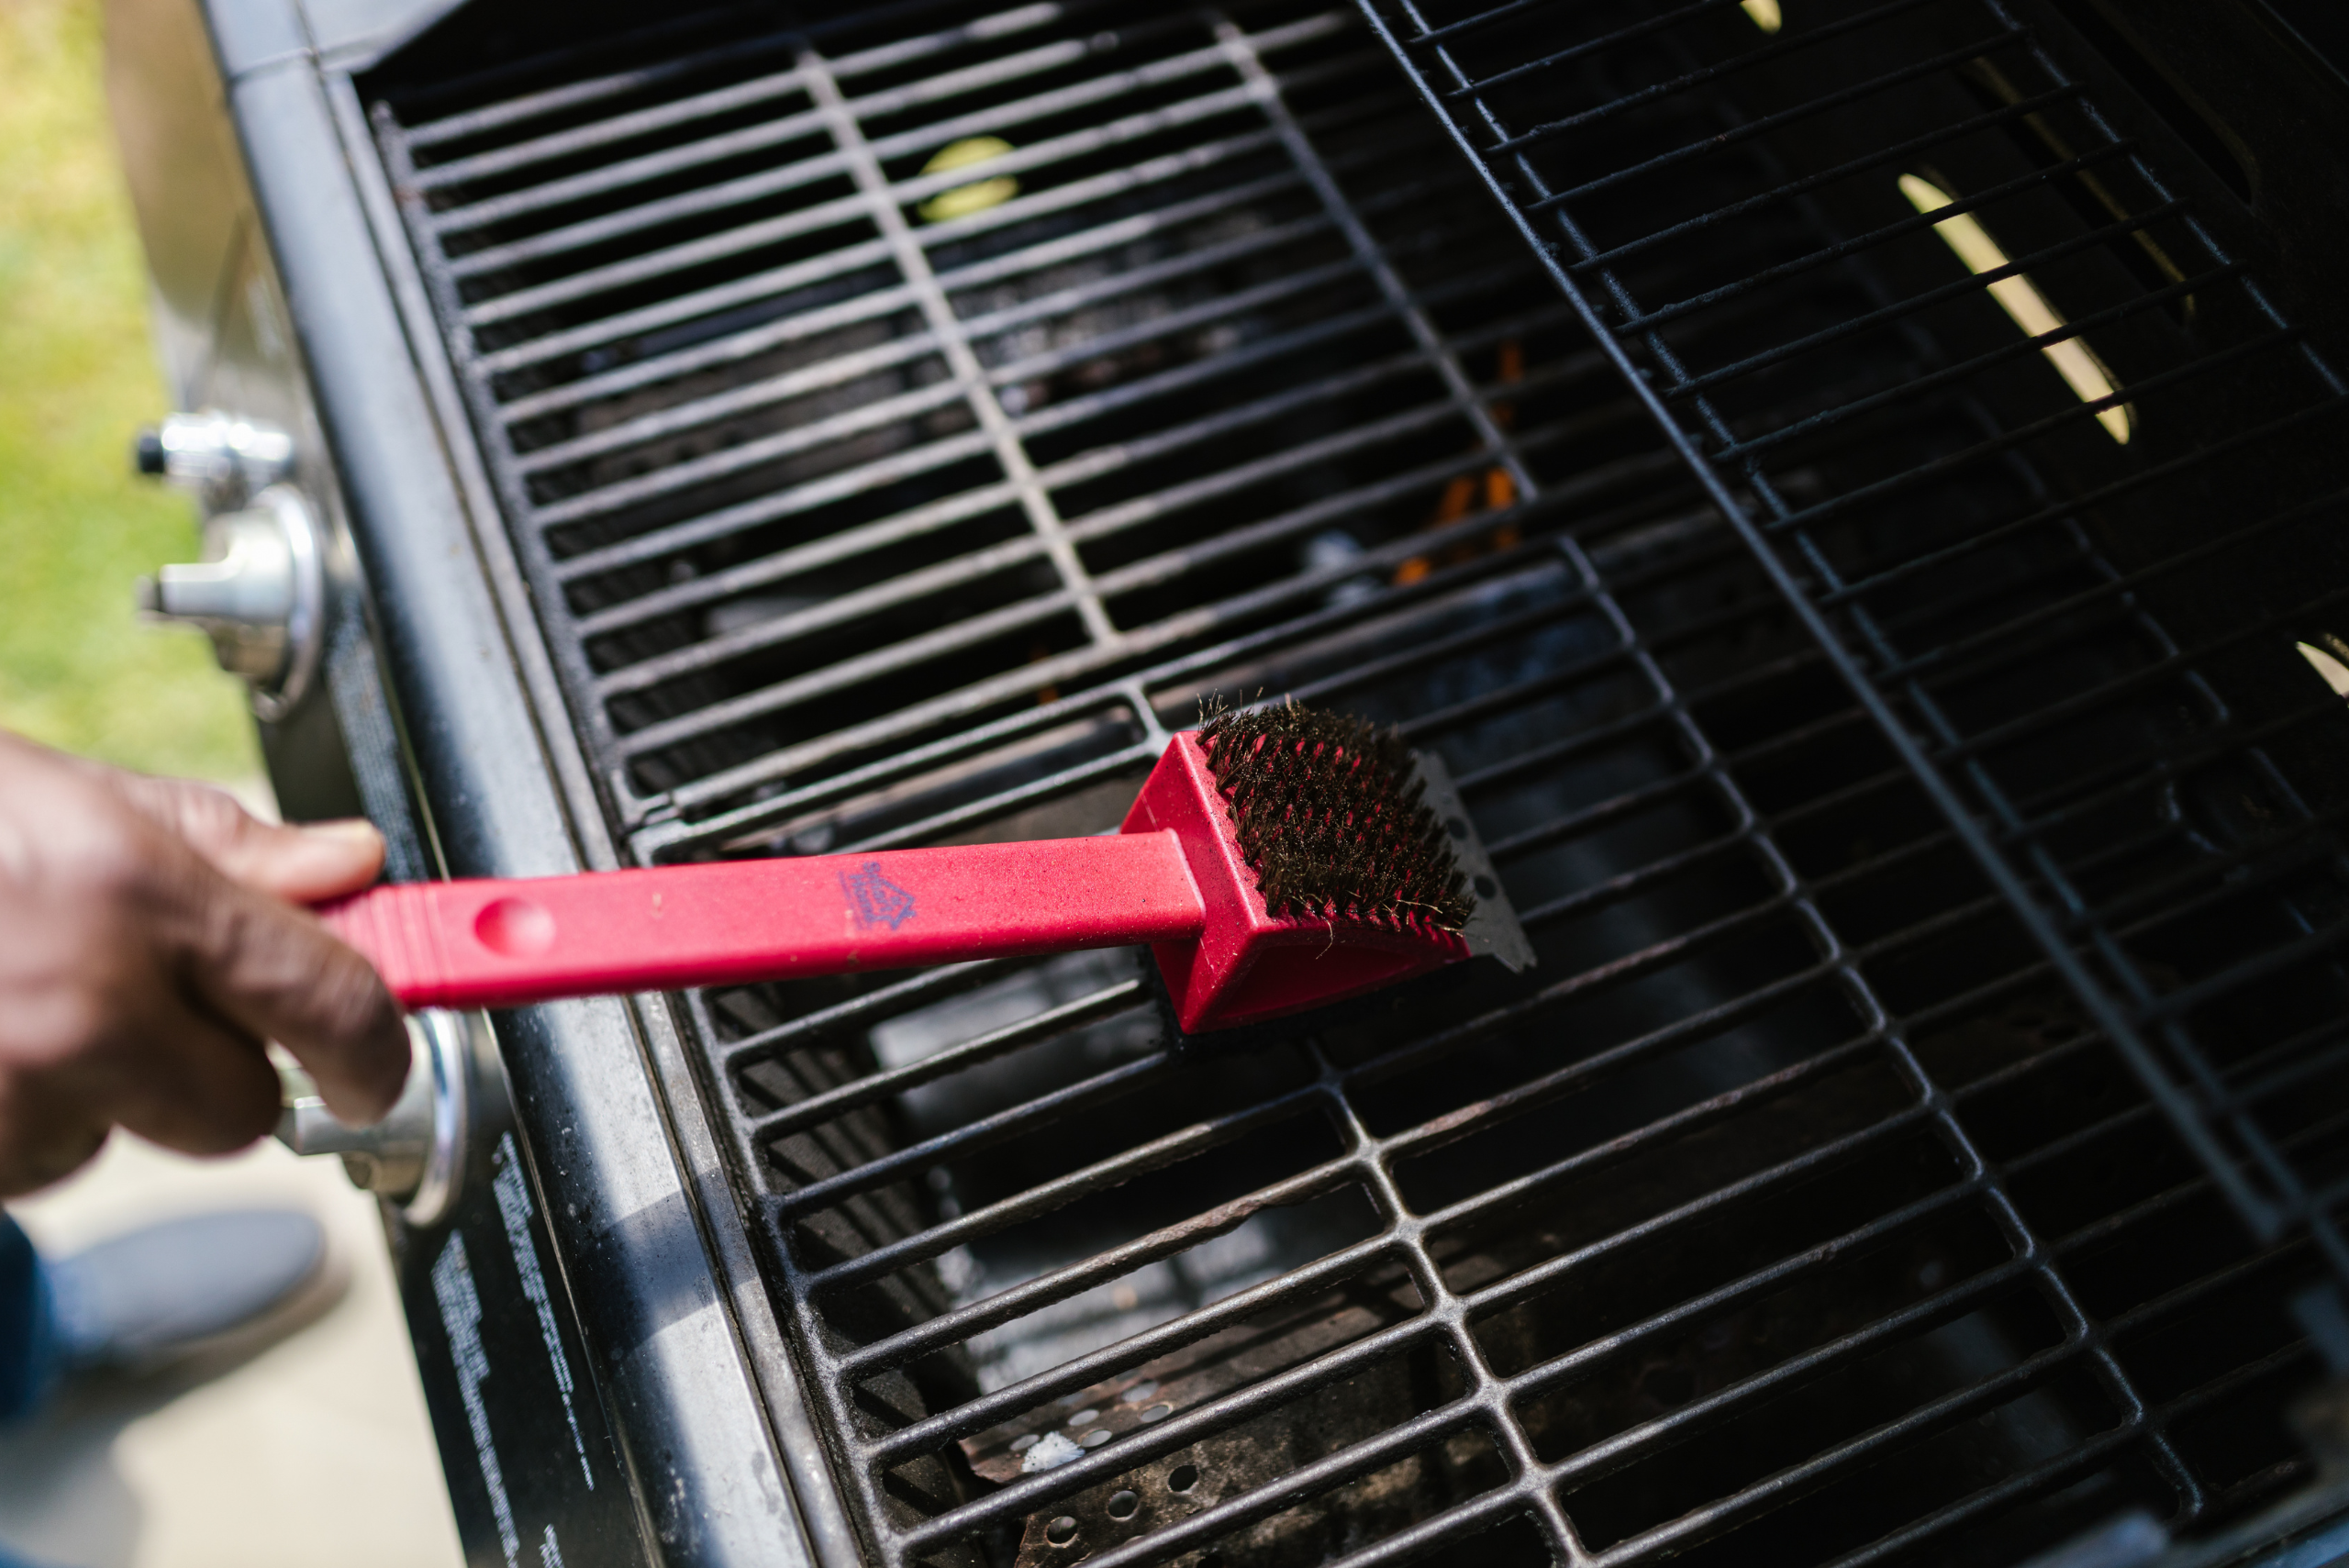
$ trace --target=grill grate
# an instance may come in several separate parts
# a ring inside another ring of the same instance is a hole
[[[2340,377],[2219,242],[2190,200],[2092,101],[2032,27],[1990,0],[1907,0],[1830,7],[1783,33],[1779,7],[1707,6],[1632,23],[1605,8],[1568,20],[1555,5],[1419,9],[1402,0],[1377,21],[1609,347],[1653,389],[1651,404],[1981,864],[2261,1239],[2310,1229],[2336,1280],[2349,1280],[2349,1254],[2336,1216],[2347,1173],[2304,1123],[2337,1106],[2342,873],[2333,756],[2341,742],[2339,551],[2321,534],[2340,515]],[[1741,228],[1765,261],[1656,284],[1625,270]],[[1727,304],[1785,301],[1776,327],[1723,351],[1686,339]],[[2305,1304],[2349,1362],[2337,1296]],[[2061,728],[2101,729],[2113,753],[2081,753]]]
[[[2306,1203],[2252,1244],[2233,1218],[2251,1185],[2315,1171],[2334,1136],[2331,795],[2306,784],[2340,719],[2293,643],[2325,634],[2259,573],[2255,542],[2310,562],[2321,475],[2276,455],[2326,430],[2327,375],[2003,12],[1947,0],[1810,14],[1775,41],[1726,3],[1661,14],[1517,2],[1486,17],[1375,15],[1531,224],[1562,224],[1536,255],[1511,237],[1351,13],[1040,6],[983,16],[930,6],[693,49],[381,95],[375,125],[583,735],[640,858],[803,852],[1104,829],[1203,695],[1284,692],[1396,723],[1446,758],[1542,957],[1529,976],[1459,973],[1241,1040],[1174,1037],[1135,953],[693,994],[681,1000],[765,1223],[775,1296],[873,1560],[883,1562],[2009,1562],[2131,1503],[2189,1529],[2244,1511],[2305,1474],[2278,1413],[2322,1369],[2283,1301],[2324,1268]],[[1891,181],[1916,167],[2011,249],[2125,389],[2125,447],[1998,309]],[[2184,1088],[2124,1070],[2219,1032],[2241,1109],[2185,1121],[2275,1157],[2258,1171],[2198,1164],[2176,1131]],[[923,172],[942,149],[983,136],[1009,145],[985,166]],[[2252,519],[2221,539],[2191,521],[2210,484]],[[2210,1021],[2247,970],[2264,974],[2263,1009]],[[2290,1084],[2295,1120],[2253,1123],[2250,1095]]]

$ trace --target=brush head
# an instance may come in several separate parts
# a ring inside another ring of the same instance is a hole
[[[1471,950],[1459,932],[1474,909],[1442,826],[1424,805],[1417,770],[1400,740],[1355,719],[1289,707],[1215,716],[1200,732],[1176,735],[1124,821],[1124,832],[1174,831],[1180,841],[1207,917],[1198,940],[1153,944],[1183,1030],[1192,1033],[1260,1021],[1351,996],[1467,957]]]
[[[1423,801],[1424,789],[1400,735],[1355,717],[1290,705],[1215,715],[1197,736],[1234,828],[1241,851],[1269,909],[1280,915],[1425,927],[1456,932],[1467,924],[1475,910],[1448,834]]]

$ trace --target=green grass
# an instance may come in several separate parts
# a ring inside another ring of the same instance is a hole
[[[149,339],[143,262],[101,90],[100,26],[95,0],[0,0],[0,725],[56,746],[149,771],[238,781],[259,773],[258,751],[239,684],[217,670],[195,632],[141,625],[131,611],[132,580],[165,561],[194,559],[197,542],[190,502],[130,476],[127,453],[133,432],[169,406]]]

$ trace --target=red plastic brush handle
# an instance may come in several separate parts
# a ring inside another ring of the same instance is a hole
[[[563,997],[799,977],[1197,938],[1205,924],[1204,904],[1173,830],[1082,839],[680,866],[542,879],[413,884],[379,887],[319,910],[329,928],[370,960],[406,1006],[505,1006]]]

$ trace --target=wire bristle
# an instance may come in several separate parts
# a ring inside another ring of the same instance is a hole
[[[1444,827],[1420,800],[1421,789],[1400,736],[1353,717],[1286,705],[1210,716],[1199,730],[1199,742],[1233,821],[1241,851],[1271,911],[1286,917],[1335,918],[1459,930],[1475,911]]]

